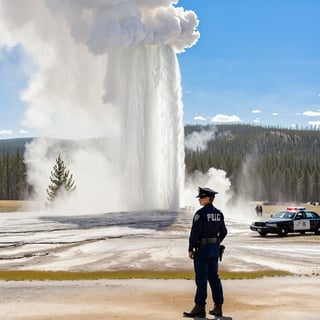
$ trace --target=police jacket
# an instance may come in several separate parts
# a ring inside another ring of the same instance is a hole
[[[217,238],[217,244],[222,242],[227,235],[227,231],[224,220],[224,215],[220,210],[216,208],[210,203],[206,205],[197,211],[194,216],[191,230],[189,240],[189,245],[188,252],[192,251],[200,246],[202,239],[213,238]]]

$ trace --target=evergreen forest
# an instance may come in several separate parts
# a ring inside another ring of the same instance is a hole
[[[197,134],[197,140],[192,146],[186,143],[185,156],[186,174],[189,175],[197,171],[205,173],[212,167],[223,170],[231,182],[234,199],[241,197],[253,201],[276,202],[293,202],[297,203],[320,202],[320,131],[316,129],[312,130],[285,129],[281,128],[246,125],[185,125],[185,140],[188,141]],[[23,158],[24,146],[31,139],[14,139],[10,140],[0,140],[0,200],[20,200],[27,199],[31,193],[32,187],[27,184],[25,163]]]
[[[30,188],[27,184],[26,177],[26,168],[23,156],[21,150],[17,147],[15,155],[7,150],[2,152],[0,158],[0,200],[20,200],[27,199],[27,195]]]
[[[256,201],[275,202],[319,202],[320,198],[320,130],[302,130],[246,125],[193,126],[188,124],[185,128],[186,140],[193,132],[204,133],[209,131],[213,132],[212,138],[207,142],[207,148],[203,150],[195,149],[186,149],[185,159],[187,175],[197,170],[206,173],[210,167],[224,170],[231,182],[234,196]]]

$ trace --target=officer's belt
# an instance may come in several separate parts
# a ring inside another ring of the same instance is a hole
[[[202,238],[201,240],[201,244],[203,245],[208,244],[212,244],[219,243],[219,239],[217,237],[214,237],[210,238]]]

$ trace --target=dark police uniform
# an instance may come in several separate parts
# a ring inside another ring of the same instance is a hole
[[[219,245],[227,235],[227,231],[224,220],[224,214],[210,203],[204,206],[195,213],[189,239],[189,252],[194,251],[194,266],[196,286],[197,286],[194,302],[198,305],[203,306],[206,304],[207,294],[207,283],[208,281],[212,292],[212,297],[215,305],[222,305],[224,300],[222,285],[218,273]],[[216,192],[208,188],[199,188],[199,195],[196,197],[215,196]]]

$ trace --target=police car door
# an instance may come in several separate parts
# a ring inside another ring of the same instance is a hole
[[[310,230],[310,221],[308,218],[307,220],[304,212],[298,212],[295,217],[293,224],[294,231],[305,231]]]

